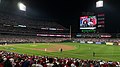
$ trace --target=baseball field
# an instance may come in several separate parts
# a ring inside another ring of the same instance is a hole
[[[14,52],[22,54],[32,55],[43,56],[57,57],[66,58],[78,58],[86,60],[84,59],[90,59],[94,60],[94,59],[98,60],[113,61],[120,61],[120,46],[110,46],[106,45],[102,44],[104,45],[88,44],[72,43],[27,43],[23,44],[16,44],[2,45],[0,46],[0,50],[11,51],[9,52]],[[63,51],[61,53],[60,50],[62,47]],[[95,54],[95,56],[93,56],[93,51]]]

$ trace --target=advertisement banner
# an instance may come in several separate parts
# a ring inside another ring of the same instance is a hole
[[[91,41],[87,41],[88,44],[93,44],[93,42]]]
[[[101,42],[101,44],[107,44],[105,42]]]
[[[103,44],[100,42],[95,42],[95,44]]]
[[[120,45],[120,43],[117,44]]]
[[[80,41],[80,43],[85,43],[85,41]]]
[[[118,45],[118,42],[114,42],[113,46],[114,45]]]
[[[111,42],[106,42],[106,45],[113,45],[113,43]]]

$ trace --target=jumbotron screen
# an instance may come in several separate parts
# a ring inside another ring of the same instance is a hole
[[[92,29],[96,29],[97,20],[96,16],[83,16],[81,17],[80,18],[80,29],[89,29],[87,30]]]

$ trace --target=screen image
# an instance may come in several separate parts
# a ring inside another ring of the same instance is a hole
[[[96,16],[83,16],[81,17],[80,18],[80,29],[96,29],[96,27],[97,21]]]

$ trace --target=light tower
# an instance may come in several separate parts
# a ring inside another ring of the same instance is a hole
[[[26,5],[24,3],[20,2],[17,3],[17,4],[19,11],[20,15],[28,16],[26,14]]]
[[[103,0],[100,0],[96,2],[96,7],[98,8],[103,7]]]
[[[26,11],[26,7],[22,2],[18,2],[18,6],[19,10],[24,11]]]

